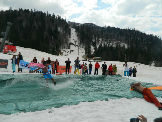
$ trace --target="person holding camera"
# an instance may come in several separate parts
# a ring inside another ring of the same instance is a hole
[[[140,115],[136,118],[132,118],[131,117],[130,122],[140,122],[138,121],[143,122],[147,122],[147,118],[145,116],[141,115]],[[154,122],[162,122],[162,117],[158,117],[160,118],[156,118],[155,117]]]

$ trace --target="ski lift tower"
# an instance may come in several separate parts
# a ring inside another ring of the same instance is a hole
[[[3,49],[5,44],[6,38],[7,40],[8,33],[12,24],[11,22],[7,22],[7,25],[6,32],[3,32],[3,37],[2,42],[0,46],[0,52],[3,52]]]

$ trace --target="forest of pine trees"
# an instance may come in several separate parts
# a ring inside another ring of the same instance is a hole
[[[80,39],[80,43],[84,45],[87,56],[90,57],[97,56],[102,57],[103,60],[118,61],[126,61],[137,62],[147,64],[151,64],[154,62],[157,66],[161,66],[162,64],[162,40],[158,37],[151,34],[149,35],[141,32],[134,29],[121,29],[113,27],[100,27],[90,23],[80,24],[71,23],[71,27],[72,25],[76,30]],[[91,51],[92,45],[95,51],[92,55]],[[123,46],[122,44],[126,44],[128,46]]]
[[[20,9],[18,10],[17,10],[0,11],[0,32],[4,32],[6,28],[7,24],[8,21],[13,23],[12,24],[11,29],[9,33],[8,40],[12,42],[15,45],[24,47],[29,48],[31,48],[50,53],[58,55],[61,49],[62,48],[68,45],[67,39],[68,41],[70,34],[70,29],[68,23],[63,19],[59,16],[55,16],[53,13],[53,15],[39,11],[24,9],[26,10]]]
[[[107,26],[109,27],[100,27],[91,23],[82,24],[70,22],[68,23],[63,19],[59,16],[53,15],[55,14],[44,13],[40,11],[31,10],[25,9],[26,10],[21,9],[17,10],[0,11],[0,32],[4,32],[6,28],[8,22],[13,22],[11,29],[9,33],[8,40],[15,45],[35,49],[49,53],[58,55],[62,48],[68,48],[69,39],[71,32],[70,26],[76,29],[77,34],[78,38],[79,36],[80,46],[84,46],[87,57],[92,57],[96,56],[102,57],[103,60],[120,61],[129,61],[142,63],[146,64],[150,64],[155,62],[156,66],[162,66],[162,40],[158,37],[150,34],[150,35],[141,32],[134,29],[123,29]],[[92,54],[92,47],[95,50]]]

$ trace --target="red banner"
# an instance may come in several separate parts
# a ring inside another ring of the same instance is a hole
[[[16,46],[10,45],[5,45],[3,52],[4,53],[12,52],[16,52],[17,50],[16,51]]]
[[[66,72],[66,66],[58,66],[58,73],[62,74]],[[71,73],[72,66],[70,66],[69,74],[70,73]]]

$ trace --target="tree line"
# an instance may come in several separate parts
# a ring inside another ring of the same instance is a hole
[[[71,26],[75,28],[78,34],[78,36],[80,40],[80,45],[84,45],[86,53],[88,57],[98,56],[105,60],[116,61],[126,61],[137,62],[147,64],[151,64],[154,62],[156,66],[162,66],[162,42],[161,38],[152,34],[146,34],[134,29],[126,28],[128,29],[122,29],[108,26],[102,27],[96,25],[91,23],[80,24],[76,23],[71,23]],[[92,52],[92,48],[95,50],[93,54]]]

